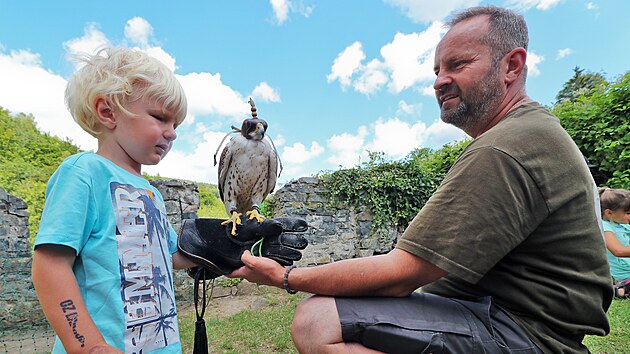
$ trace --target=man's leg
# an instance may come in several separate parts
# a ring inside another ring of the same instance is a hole
[[[542,353],[529,339],[523,329],[504,312],[494,305],[489,297],[468,301],[452,299],[424,293],[415,293],[405,298],[381,297],[348,297],[334,298],[317,296],[304,301],[296,311],[292,327],[292,337],[300,353],[335,353],[339,352],[360,353],[366,352],[417,353],[443,352],[464,353],[503,353],[538,354]]]
[[[335,299],[331,297],[317,296],[313,296],[304,300],[297,308],[295,312],[291,328],[291,334],[296,347],[300,353],[380,353],[380,352],[369,349],[358,343],[345,343],[342,338],[340,321],[336,306]]]

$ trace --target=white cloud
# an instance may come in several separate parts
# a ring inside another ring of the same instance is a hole
[[[506,2],[506,6],[519,9],[523,11],[526,11],[534,7],[539,10],[546,11],[563,1],[564,0],[510,0]]]
[[[573,53],[573,50],[570,48],[566,48],[559,50],[556,57],[556,60],[559,60]]]
[[[526,62],[528,69],[528,75],[534,76],[538,76],[541,73],[538,67],[538,63],[539,64],[545,60],[545,56],[539,55],[533,52],[527,52],[527,57]]]
[[[474,6],[481,2],[478,0],[452,0],[430,1],[404,0],[385,0],[385,2],[393,6],[401,8],[401,9],[406,16],[418,23],[428,23],[432,21],[441,20],[448,16],[453,11],[457,9]]]
[[[392,42],[383,46],[380,51],[382,59],[372,59],[366,64],[361,63],[366,57],[360,42],[356,42],[346,48],[337,57],[332,65],[331,72],[327,77],[329,83],[338,80],[344,90],[351,85],[358,92],[369,95],[377,91],[386,84],[392,92],[397,93],[414,86],[434,79],[433,66],[434,50],[445,31],[443,24],[436,21],[423,32],[407,34],[397,33]]]
[[[281,156],[283,163],[290,164],[301,164],[306,162],[320,155],[324,152],[324,148],[320,144],[313,140],[309,149],[306,148],[304,144],[298,142],[292,145],[294,146],[288,146],[284,147],[283,152]]]
[[[126,38],[133,42],[141,46],[148,46],[149,38],[153,33],[153,28],[148,21],[143,18],[139,17],[135,17],[127,21],[124,31]]]
[[[427,96],[435,97],[435,90],[432,84],[428,86],[422,87],[419,90],[419,91],[422,95]]]
[[[84,150],[96,150],[96,140],[74,123],[64,104],[65,79],[42,68],[39,54],[20,49],[8,55],[0,52],[0,76],[4,82],[12,84],[0,85],[0,106],[16,113],[21,112],[33,113],[39,129],[62,138],[69,138]],[[195,123],[196,116],[211,115],[230,117],[238,123],[250,112],[248,104],[241,94],[222,82],[220,74],[202,73],[191,73],[186,75],[176,75],[187,95],[189,107],[188,114],[185,124]],[[140,17],[129,21],[125,29],[127,36],[143,45],[141,49],[165,63],[171,70],[175,70],[175,60],[159,46],[153,46],[149,40],[151,25]],[[102,47],[111,45],[110,40],[99,30],[97,24],[91,23],[85,26],[83,37],[68,40],[62,44],[69,55],[83,53],[93,54]],[[218,128],[216,119],[195,127],[199,133]],[[273,90],[266,90],[261,86],[260,92],[270,99],[274,99]]]
[[[364,126],[360,126],[356,135],[348,133],[343,133],[339,135],[334,135],[327,140],[327,145],[331,153],[327,160],[327,161],[335,166],[352,167],[360,164],[362,158],[364,161],[367,157],[367,153],[364,149],[364,143],[365,139],[368,134],[368,129]]]
[[[0,86],[0,106],[14,113],[29,113],[33,115],[37,125],[40,130],[62,138],[68,138],[85,150],[96,150],[96,139],[84,131],[75,123],[66,108],[64,102],[64,93],[66,81],[61,77],[42,68],[39,54],[24,50],[12,51],[9,55],[0,53],[0,76],[4,84]]]
[[[88,23],[84,29],[84,35],[79,38],[69,40],[63,43],[63,46],[72,62],[72,55],[87,54],[95,54],[100,48],[111,46],[111,43],[104,34],[100,31],[95,23]]]
[[[270,3],[273,9],[275,17],[278,23],[281,24],[285,22],[288,18],[289,6],[289,1],[287,0],[270,0]]]
[[[405,34],[397,33],[392,42],[386,45],[381,50],[381,54],[385,65],[391,73],[391,79],[390,88],[397,93],[418,83],[433,80],[434,76],[433,68],[434,62],[434,51],[442,36],[446,32],[443,23],[436,21],[430,25],[428,29],[420,33]]]
[[[353,84],[353,88],[357,91],[364,94],[369,95],[377,91],[390,80],[383,69],[383,64],[378,60],[374,59],[366,66],[362,68],[360,76],[355,80]]]
[[[382,151],[387,155],[397,159],[403,157],[416,148],[420,147],[425,138],[427,128],[425,124],[421,122],[411,125],[396,118],[385,120],[379,118],[373,126],[374,136],[373,141],[368,145],[368,150],[373,151]]]
[[[422,120],[412,124],[403,121],[397,117],[387,119],[380,118],[368,127],[360,126],[356,134],[346,133],[334,135],[327,141],[328,149],[331,153],[326,161],[336,167],[351,168],[368,159],[368,152],[385,152],[386,158],[395,160],[403,158],[416,148],[426,147],[437,149],[447,143],[468,137],[463,131],[438,119],[428,126]]]
[[[438,148],[451,141],[463,139],[466,135],[463,131],[438,119],[428,126],[423,122],[419,121],[413,124],[402,121],[399,118],[396,117],[386,120],[380,118],[372,125],[374,137],[372,141],[366,145],[366,149],[370,151],[382,151],[391,159],[400,159],[408,155],[412,150],[423,147]]]
[[[188,115],[185,124],[194,122],[197,116],[204,115],[216,115],[232,117],[235,122],[239,122],[250,113],[250,107],[245,98],[239,93],[223,83],[221,79],[221,74],[203,73],[191,73],[184,75],[177,75],[178,80],[182,85],[186,94],[188,102]]]
[[[314,9],[314,6],[305,4],[304,1],[296,0],[269,0],[271,6],[274,12],[275,22],[280,25],[287,21],[289,17],[289,13],[297,13],[303,16],[308,18],[312,13]]]
[[[337,57],[334,61],[331,69],[331,73],[326,76],[329,83],[338,80],[344,88],[350,85],[352,74],[361,67],[361,63],[366,57],[362,49],[362,44],[359,42],[355,42],[344,49]]]
[[[267,102],[280,102],[280,96],[276,89],[272,87],[266,82],[262,82],[254,88],[251,95],[253,98],[257,98]]]
[[[591,10],[596,10],[598,9],[598,5],[596,5],[596,4],[592,2],[589,2],[585,5],[586,9]]]
[[[197,145],[192,153],[186,153],[177,149],[177,139],[175,142],[174,149],[157,165],[143,167],[143,172],[154,175],[159,174],[164,177],[183,179],[216,184],[218,180],[218,167],[214,165],[213,157],[221,141],[226,134],[223,132],[218,132],[210,131],[203,134],[203,142]],[[216,158],[218,163],[222,150],[219,150]]]
[[[469,137],[464,131],[452,125],[445,123],[440,119],[436,119],[426,130],[425,139],[422,143],[422,146],[437,149],[448,143],[461,140]]]
[[[157,59],[170,69],[171,71],[175,71],[177,68],[175,58],[174,58],[160,47],[152,46],[146,46],[139,48],[151,56]]]
[[[400,101],[399,101],[397,113],[399,115],[410,115],[415,114],[419,115],[422,104],[410,104],[403,100],[402,100]]]

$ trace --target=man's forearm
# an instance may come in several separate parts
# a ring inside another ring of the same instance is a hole
[[[289,275],[289,286],[294,289],[316,294],[334,296],[406,296],[419,287],[438,279],[447,274],[443,270],[404,251],[394,250],[390,254],[371,257],[349,259],[315,267],[296,268]]]

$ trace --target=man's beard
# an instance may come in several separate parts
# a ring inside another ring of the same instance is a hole
[[[484,76],[479,81],[478,87],[470,90],[465,94],[456,86],[450,90],[459,91],[460,104],[454,109],[445,111],[441,111],[441,119],[446,123],[451,124],[465,131],[469,131],[483,121],[488,121],[492,119],[490,113],[498,107],[500,103],[501,92],[498,72],[491,67]],[[449,92],[448,87],[445,91]]]

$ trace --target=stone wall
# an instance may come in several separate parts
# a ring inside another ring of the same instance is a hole
[[[303,253],[303,259],[296,263],[303,266],[329,263],[343,259],[367,256],[390,252],[403,231],[392,227],[373,232],[371,228],[373,216],[367,208],[342,205],[330,205],[324,183],[317,178],[303,177],[285,185],[271,196],[273,217],[291,216],[304,218],[310,226],[305,235],[310,244]],[[0,188],[0,272],[0,330],[28,322],[45,321],[31,281],[31,248],[28,242],[29,235],[27,205],[20,199],[10,195]],[[182,218],[196,218],[200,200],[196,184],[175,180],[156,180],[151,182],[163,195],[169,219],[177,232]],[[192,301],[192,280],[184,270],[176,270],[174,278],[177,301]],[[241,290],[233,286],[228,292],[216,290],[220,293],[235,294]]]
[[[27,323],[29,324],[44,320],[43,312],[39,308],[39,303],[31,279],[31,249],[28,241],[29,235],[27,206],[24,201],[7,193],[4,189],[0,188],[0,331],[8,327]]]
[[[182,219],[195,219],[200,205],[200,198],[197,185],[193,183],[186,182],[179,180],[172,179],[170,180],[154,180],[150,182],[163,196],[168,217],[175,231],[179,233]],[[189,302],[193,301],[193,280],[188,275],[185,270],[174,270],[174,275],[173,279],[174,283],[176,300],[180,305],[184,302]]]
[[[314,265],[328,263],[343,259],[368,256],[386,253],[392,249],[403,231],[391,226],[374,232],[370,229],[373,221],[373,215],[370,210],[364,207],[356,207],[344,205],[331,205],[327,196],[327,190],[323,180],[311,177],[304,177],[288,183],[272,195],[272,213],[273,217],[290,216],[305,218],[309,225],[309,229],[306,234],[309,245],[297,265]]]
[[[45,323],[45,318],[33,287],[31,274],[32,254],[28,240],[29,236],[27,204],[18,198],[7,193],[4,189],[0,188],[0,331],[15,328],[32,326],[38,323]],[[169,219],[177,232],[182,218],[196,218],[200,200],[197,185],[177,180],[171,180],[165,181],[157,180],[151,182],[163,195]],[[193,292],[192,287],[192,281],[183,270],[175,271],[176,296],[178,300],[191,301]]]

